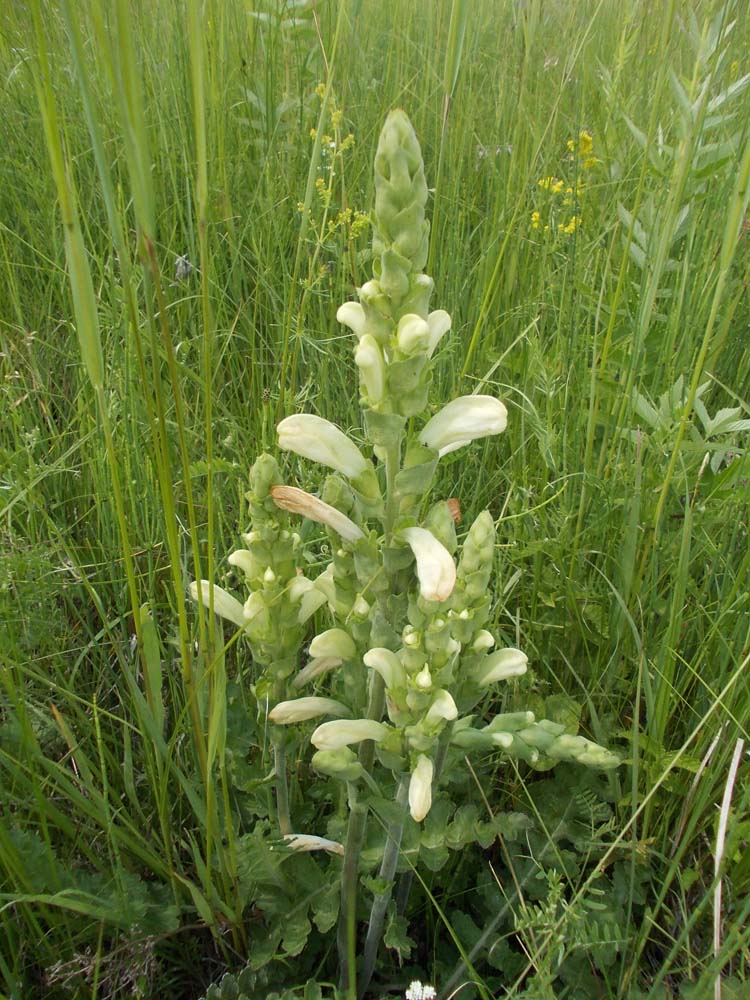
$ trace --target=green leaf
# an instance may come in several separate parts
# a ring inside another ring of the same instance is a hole
[[[401,959],[408,958],[416,943],[408,935],[408,924],[405,917],[396,914],[395,907],[392,903],[389,907],[388,918],[383,940],[387,948],[397,951]]]

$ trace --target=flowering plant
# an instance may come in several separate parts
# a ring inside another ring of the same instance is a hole
[[[489,588],[495,549],[495,524],[488,510],[477,515],[459,548],[456,532],[456,505],[440,500],[421,515],[442,456],[505,431],[508,414],[502,401],[484,394],[453,399],[426,420],[435,354],[452,323],[447,312],[428,308],[435,283],[422,271],[428,256],[427,188],[420,145],[404,111],[388,115],[376,151],[372,279],[358,289],[358,300],[341,305],[336,318],[354,334],[364,427],[361,443],[318,414],[295,414],[279,422],[278,447],[332,470],[319,497],[284,482],[277,462],[265,454],[253,466],[249,497],[252,530],[244,536],[245,546],[228,559],[243,574],[250,593],[244,604],[206,580],[191,586],[191,596],[242,630],[260,670],[254,693],[267,699],[273,736],[279,829],[291,850],[323,849],[342,856],[339,949],[342,992],[362,996],[373,974],[397,870],[405,824],[421,824],[430,812],[438,783],[468,753],[498,751],[539,768],[565,759],[600,768],[617,766],[615,755],[556,722],[536,719],[531,711],[505,712],[486,719],[483,704],[494,685],[513,682],[527,671],[527,656],[519,649],[499,645],[487,627],[493,602]],[[286,791],[285,730],[311,722],[312,768],[345,784],[348,817],[344,845],[294,830]],[[382,800],[390,788],[395,802],[388,815],[360,963],[357,924],[367,822],[373,800]],[[298,569],[300,540],[289,517],[300,517],[325,527],[333,553],[329,565],[313,580]],[[331,625],[313,637],[306,664],[300,665],[302,645],[313,614],[326,610]]]

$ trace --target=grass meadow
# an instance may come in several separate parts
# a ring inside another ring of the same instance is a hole
[[[475,443],[441,463],[436,496],[459,498],[466,524],[487,506],[497,522],[495,629],[530,656],[525,701],[567,706],[589,737],[621,754],[623,766],[588,784],[566,765],[545,774],[492,757],[480,782],[467,762],[461,793],[476,822],[505,816],[496,835],[472,840],[453,816],[454,851],[416,873],[409,906],[391,920],[370,997],[401,996],[411,979],[434,984],[440,996],[557,1000],[741,1000],[750,996],[750,779],[748,769],[750,622],[750,221],[750,19],[742,0],[474,0],[344,0],[329,2],[33,0],[3,5],[0,24],[0,998],[194,998],[251,963],[243,984],[215,987],[212,996],[329,998],[337,972],[332,918],[320,908],[285,934],[272,921],[294,921],[296,892],[319,893],[314,870],[295,888],[256,834],[267,818],[269,742],[242,721],[256,711],[251,658],[228,629],[221,674],[201,667],[202,628],[186,590],[194,578],[235,586],[226,557],[247,527],[247,471],[262,449],[275,450],[275,423],[298,410],[324,414],[357,437],[359,416],[351,333],[335,321],[337,307],[368,279],[373,155],[385,114],[403,107],[421,140],[428,185],[434,299],[454,320],[434,372],[436,398],[479,392],[500,396],[510,413],[503,437]],[[345,804],[315,792],[306,742],[295,744],[293,797],[310,825]],[[285,455],[290,475],[314,492],[309,468]]]

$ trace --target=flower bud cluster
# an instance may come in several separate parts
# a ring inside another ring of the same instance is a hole
[[[347,302],[338,310],[337,318],[357,336],[355,360],[359,370],[363,402],[368,411],[369,422],[381,437],[401,432],[405,419],[421,412],[427,404],[430,385],[430,360],[440,340],[450,328],[451,320],[444,310],[429,313],[429,302],[434,286],[432,279],[422,272],[428,256],[429,224],[425,217],[428,192],[420,146],[412,125],[404,112],[397,110],[390,113],[381,133],[375,159],[375,206],[373,214],[373,278],[358,290],[359,302]]]
[[[550,768],[556,761],[570,761],[598,769],[610,769],[618,766],[620,762],[618,757],[603,747],[579,735],[567,732],[564,725],[548,720],[536,720],[533,712],[517,712],[496,715],[489,724],[480,729],[472,728],[472,717],[461,718],[455,725],[451,737],[451,744],[464,750],[487,750],[494,747],[517,759],[522,760],[539,769]]]
[[[267,681],[288,678],[296,671],[300,649],[311,617],[326,601],[325,590],[297,569],[299,537],[291,528],[287,515],[274,495],[282,488],[278,465],[272,456],[263,454],[253,465],[247,497],[252,528],[242,536],[245,547],[230,554],[228,560],[250,592],[243,604],[221,588],[206,581],[190,584],[191,597],[209,608],[213,589],[213,606],[215,613],[233,622],[249,640],[254,659],[265,671]]]

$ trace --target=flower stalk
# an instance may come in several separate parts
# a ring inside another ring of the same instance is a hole
[[[441,457],[478,440],[491,440],[506,429],[508,413],[502,402],[489,395],[459,396],[429,416],[434,355],[452,325],[447,311],[429,309],[434,281],[422,271],[428,256],[427,186],[419,143],[405,112],[393,111],[386,120],[376,151],[372,278],[358,289],[358,300],[342,304],[336,318],[354,334],[353,359],[359,378],[362,430],[346,433],[324,417],[309,413],[289,415],[277,425],[279,448],[331,471],[317,495],[285,483],[275,459],[262,455],[254,465],[248,497],[253,526],[229,561],[250,591],[244,603],[210,581],[191,585],[191,595],[229,621],[249,645],[259,672],[253,690],[269,699],[278,827],[294,849],[342,854],[338,943],[341,996],[362,1000],[375,971],[405,829],[425,822],[440,786],[468,752],[503,753],[539,768],[563,759],[601,768],[617,766],[617,758],[568,727],[521,711],[496,716],[488,722],[476,708],[494,685],[517,685],[528,670],[528,656],[490,632],[492,601],[489,585],[495,556],[495,523],[489,511],[479,513],[459,546],[455,521],[456,501],[427,502]],[[286,746],[294,739],[313,748],[312,769],[346,789],[347,827],[343,846],[294,827],[287,785]],[[395,809],[385,834],[377,888],[373,895],[358,977],[359,930],[357,920],[364,875],[369,874],[363,854],[370,800],[395,783]],[[294,518],[306,523],[305,537],[325,531],[330,561],[315,580],[307,578]],[[404,908],[412,879],[406,875],[399,886],[398,910]],[[326,621],[309,642],[308,627],[316,611]]]

